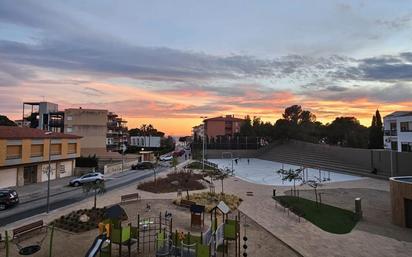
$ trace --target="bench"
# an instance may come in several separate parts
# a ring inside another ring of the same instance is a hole
[[[43,220],[41,220],[34,222],[14,229],[13,230],[13,238],[18,238],[21,236],[30,232],[38,230],[43,228],[44,226]]]
[[[121,203],[123,203],[129,201],[139,200],[140,196],[139,197],[139,193],[135,193],[131,194],[123,195],[121,197]]]
[[[188,200],[182,199],[181,198],[180,205],[180,206],[187,207],[189,207],[190,209],[191,206],[196,204],[196,202]]]

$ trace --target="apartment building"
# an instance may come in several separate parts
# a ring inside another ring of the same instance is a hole
[[[384,148],[389,149],[400,152],[412,152],[412,111],[398,111],[388,115],[383,118],[384,122]]]
[[[217,117],[206,119],[202,122],[204,122],[204,131],[209,138],[215,138],[218,136],[233,136],[237,133],[240,133],[240,128],[243,123],[246,120],[234,117],[234,115],[227,115],[225,116]]]
[[[159,148],[161,145],[161,137],[157,136],[131,136],[130,139],[130,145],[133,146],[145,148]]]
[[[194,126],[192,129],[192,134],[193,140],[195,140],[199,138],[203,138],[204,132],[204,125],[202,124],[200,125]]]
[[[102,150],[106,151],[106,140],[108,128],[107,126],[108,122],[108,110],[95,109],[71,108],[69,109],[65,109],[64,131],[65,133],[74,135],[81,136],[82,151],[89,153],[94,152],[101,152]]]
[[[64,112],[58,110],[58,104],[53,103],[49,102],[23,102],[23,116],[21,122],[19,119],[18,125],[41,129],[43,130],[63,133],[64,127]]]
[[[107,133],[106,141],[106,145],[107,151],[117,151],[117,152],[122,150],[122,146],[123,144],[128,142],[128,129],[126,125],[127,121],[117,115],[116,113],[112,112],[108,112]]]
[[[19,186],[46,181],[48,177],[49,165],[49,157],[50,159],[50,178],[54,179],[73,175],[75,164],[75,158],[80,157],[80,137],[78,136],[52,132],[46,132],[42,130],[24,127],[16,127],[0,126],[0,188],[15,186]]]

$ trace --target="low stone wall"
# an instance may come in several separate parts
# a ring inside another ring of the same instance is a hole
[[[139,160],[133,160],[135,161],[130,161],[126,162],[126,160],[123,165],[123,170],[122,169],[122,162],[118,162],[118,163],[104,165],[104,174],[113,174],[118,173],[124,171],[124,170],[128,170],[132,167],[131,166],[136,164],[139,163]]]

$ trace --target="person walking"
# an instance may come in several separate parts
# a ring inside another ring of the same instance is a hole
[[[247,160],[249,166],[250,161],[249,158]]]

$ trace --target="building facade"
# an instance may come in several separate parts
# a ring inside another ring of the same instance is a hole
[[[0,188],[15,186],[21,186],[45,181],[48,179],[49,163],[50,156],[50,178],[54,179],[73,175],[75,166],[75,158],[80,157],[80,137],[66,134],[53,132],[49,133],[38,129],[29,128],[0,126]]]
[[[107,151],[117,151],[117,152],[122,150],[122,146],[123,144],[128,142],[128,129],[126,125],[127,121],[120,117],[116,114],[112,112],[108,112],[107,133],[106,141],[106,145]]]
[[[64,112],[58,111],[58,104],[53,103],[49,102],[23,102],[23,115],[22,120],[17,124],[20,126],[25,126],[33,128],[37,128],[43,130],[63,133],[64,127]]]
[[[240,133],[240,128],[245,121],[244,119],[236,118],[232,115],[226,115],[226,116],[210,118],[203,121],[204,123],[204,131],[208,138],[215,138],[219,136],[233,136],[238,133]]]
[[[130,139],[130,144],[131,146],[142,147],[155,148],[159,148],[161,144],[161,137],[155,136],[131,136]]]
[[[384,117],[384,148],[389,149],[400,152],[412,152],[412,111],[399,111],[388,115]]]
[[[195,126],[192,128],[192,134],[193,140],[196,140],[200,138],[200,139],[203,138],[204,134],[204,126],[202,123],[201,125]]]
[[[65,109],[64,133],[80,136],[82,137],[81,142],[82,146],[82,150],[88,150],[89,153],[91,149],[96,149],[96,151],[100,151],[102,149],[106,150],[107,125],[108,123],[108,110],[90,109],[77,108],[79,109],[70,108],[72,109]]]

